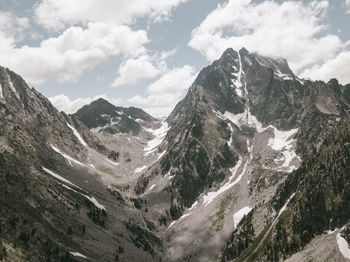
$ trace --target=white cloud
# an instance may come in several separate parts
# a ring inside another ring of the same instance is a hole
[[[347,8],[348,8],[347,13],[350,14],[350,0],[345,0],[345,4]]]
[[[167,65],[166,60],[175,54],[177,50],[173,49],[174,50],[164,51],[151,56],[147,54],[144,54],[138,57],[131,58],[127,60],[119,66],[118,73],[117,77],[112,84],[113,88],[114,87],[139,83],[142,79],[151,79],[156,77],[161,74],[165,73],[167,70]]]
[[[337,57],[328,61],[321,65],[316,65],[309,69],[307,69],[300,75],[303,77],[309,77],[312,79],[318,79],[326,81],[330,80],[332,78],[337,78],[340,83],[345,84],[350,83],[350,76],[349,72],[350,64],[350,51],[345,51],[340,53]]]
[[[166,64],[164,60],[157,61],[156,57],[151,57],[148,55],[143,55],[136,58],[132,58],[126,61],[125,63],[121,64],[118,70],[118,76],[112,84],[113,87],[120,86],[130,84],[135,84],[140,82],[140,80],[153,78],[164,72],[166,69]]]
[[[60,111],[64,111],[65,113],[72,114],[76,112],[78,110],[85,105],[89,104],[99,98],[102,98],[117,106],[120,104],[121,100],[119,99],[113,99],[106,96],[108,95],[100,95],[93,97],[82,98],[78,98],[74,100],[69,100],[71,99],[67,96],[62,94],[52,97],[49,98],[50,102]]]
[[[24,35],[24,30],[29,27],[30,23],[29,24],[29,19],[25,17],[17,17],[14,15],[8,12],[0,12],[0,36],[4,37],[5,38],[11,38],[15,41],[19,41],[23,39]]]
[[[151,18],[154,21],[167,20],[173,8],[177,7],[180,4],[188,0],[150,0],[152,1],[138,0],[127,1],[123,0],[105,0],[101,2],[100,0],[74,0],[43,0],[36,6],[35,13],[37,22],[47,28],[55,30],[64,28],[68,25],[72,25],[80,23],[95,22],[104,22],[118,24],[130,24],[134,22],[136,18],[147,16]]]
[[[153,83],[147,87],[147,96],[140,96],[138,95],[131,98],[128,101],[138,105],[146,106],[146,110],[151,113],[157,116],[164,116],[170,113],[170,112],[176,104],[182,97],[184,93],[190,86],[196,77],[195,68],[188,65],[186,65],[180,68],[175,68],[169,71],[163,75]]]
[[[326,61],[334,57],[344,46],[340,39],[337,35],[325,34],[327,27],[323,22],[328,9],[329,1],[313,1],[308,3],[301,1],[283,1],[281,4],[276,1],[266,1],[259,3],[254,3],[250,0],[230,0],[226,4],[220,5],[208,15],[200,25],[192,31],[192,37],[188,45],[200,52],[210,61],[219,58],[222,53],[226,48],[231,47],[238,49],[244,46],[250,51],[255,51],[267,56],[280,56],[287,59],[293,70],[299,71],[308,66]]]
[[[93,67],[111,56],[120,55],[129,56],[140,55],[146,52],[143,45],[148,42],[147,34],[144,30],[133,31],[127,26],[102,23],[89,23],[85,29],[74,26],[69,28],[57,37],[53,37],[42,41],[39,47],[34,47],[26,46],[20,47],[16,47],[14,37],[6,37],[0,33],[0,49],[1,47],[0,60],[2,65],[10,68],[23,76],[28,81],[33,84],[39,84],[49,80],[62,82],[76,80],[82,73],[85,69]]]

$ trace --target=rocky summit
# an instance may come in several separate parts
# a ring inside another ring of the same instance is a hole
[[[0,67],[0,260],[9,261],[344,261],[349,252],[350,230],[350,146],[350,85],[341,85],[335,78],[327,82],[302,79],[293,73],[285,59],[277,57],[266,57],[245,49],[235,50],[229,48],[217,60],[200,72],[184,97],[165,120],[158,120],[140,109],[118,107],[103,99],[99,99],[69,115],[59,111],[42,95],[34,89],[30,89],[22,78],[8,69]]]

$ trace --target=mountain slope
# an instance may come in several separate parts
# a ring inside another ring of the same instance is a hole
[[[298,169],[288,176],[286,180],[278,189],[270,204],[275,208],[276,214],[280,214],[274,221],[273,225],[265,239],[258,235],[250,234],[251,238],[244,245],[239,245],[242,234],[246,231],[245,227],[255,214],[255,210],[247,217],[229,239],[223,251],[223,262],[237,257],[237,261],[280,261],[299,251],[298,259],[292,257],[289,261],[308,261],[312,259],[316,259],[320,251],[316,251],[306,256],[302,249],[319,234],[318,245],[324,249],[328,247],[328,259],[335,261],[342,261],[342,257],[339,252],[337,254],[331,253],[332,247],[328,240],[334,238],[335,249],[340,250],[335,243],[337,232],[341,232],[342,236],[349,240],[348,230],[344,230],[347,226],[350,218],[349,207],[349,197],[350,151],[350,119],[339,125],[334,133],[326,138],[319,152],[311,156]],[[336,254],[339,260],[333,260]],[[333,236],[330,239],[327,233]],[[260,246],[255,242],[261,242]],[[263,230],[262,234],[267,234]]]
[[[0,72],[1,97],[0,102],[0,204],[1,208],[0,237],[1,257],[8,261],[110,261],[122,259],[136,261],[142,258],[145,261],[152,261],[158,258],[162,248],[162,243],[158,236],[148,226],[139,210],[135,208],[132,200],[124,196],[120,189],[109,186],[116,178],[116,163],[103,154],[109,152],[93,134],[78,120],[57,111],[46,98],[33,89],[29,89],[22,78],[9,70],[1,67]]]

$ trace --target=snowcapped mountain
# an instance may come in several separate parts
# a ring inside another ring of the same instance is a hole
[[[1,210],[0,231],[0,250],[6,250],[7,259],[22,261],[229,261],[296,261],[323,260],[344,261],[348,251],[349,227],[349,133],[350,85],[340,85],[336,79],[325,82],[300,79],[291,71],[286,60],[281,58],[265,57],[242,48],[238,51],[228,48],[219,59],[201,71],[183,100],[179,102],[167,119],[159,121],[140,109],[117,107],[100,98],[71,115],[60,113],[37,91],[29,88],[21,77],[7,69],[0,67],[0,200]]]
[[[186,96],[176,107],[167,120],[170,127],[166,137],[167,149],[160,163],[141,177],[136,189],[148,203],[148,214],[151,218],[157,216],[168,222],[164,228],[172,240],[167,249],[169,256],[181,260],[196,253],[198,260],[214,259],[231,231],[238,225],[241,218],[255,207],[270,201],[279,186],[291,172],[299,167],[302,161],[314,153],[319,151],[326,137],[336,130],[337,124],[348,117],[349,104],[343,94],[345,89],[335,79],[327,83],[318,81],[314,82],[300,79],[295,76],[284,59],[263,57],[257,54],[252,54],[243,48],[239,52],[232,49],[226,50],[220,59],[201,71]],[[264,228],[263,222],[256,225],[258,232]],[[208,240],[204,244],[195,241],[204,237]],[[154,215],[152,205],[152,199],[160,199],[154,205]],[[259,216],[268,212],[266,207]],[[188,229],[197,234],[187,234]]]

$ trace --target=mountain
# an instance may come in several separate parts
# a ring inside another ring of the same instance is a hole
[[[133,199],[122,193],[122,189],[111,186],[118,173],[115,167],[119,164],[106,156],[111,153],[87,127],[73,116],[58,112],[47,99],[34,89],[30,89],[21,77],[7,69],[0,67],[0,204],[0,259],[7,261],[118,261],[120,257],[130,261],[152,261],[158,258],[163,245],[158,236],[150,230],[140,211],[134,207]]]
[[[98,100],[94,101],[88,105],[84,106],[75,113],[74,116],[81,121],[90,129],[95,132],[106,132],[111,134],[120,133],[128,133],[130,132],[134,135],[138,135],[141,129],[142,125],[156,121],[157,120],[142,110],[134,107],[127,108],[121,107],[117,107],[113,105],[104,99],[100,98]]]
[[[140,109],[116,107],[101,98],[80,109],[76,114],[68,115],[55,109],[46,98],[34,89],[30,89],[21,77],[7,69],[0,67],[0,194],[0,260],[11,261],[341,261],[347,261],[350,237],[349,191],[350,85],[341,85],[335,78],[327,82],[300,79],[293,73],[285,59],[276,57],[266,57],[242,48],[238,51],[229,48],[216,60],[200,72],[184,99],[178,103],[167,119],[159,121]]]
[[[283,58],[271,58],[252,53],[243,48],[239,52],[229,48],[224,52],[221,58],[202,70],[184,98],[175,108],[166,121],[170,127],[164,141],[167,149],[159,164],[155,165],[140,177],[136,190],[148,203],[148,213],[146,217],[163,221],[163,227],[171,241],[167,248],[168,255],[176,260],[193,260],[193,255],[200,261],[213,260],[242,217],[255,207],[271,201],[278,187],[293,170],[297,169],[303,161],[318,152],[325,140],[336,130],[338,123],[342,122],[349,116],[349,104],[345,94],[348,87],[340,85],[334,78],[328,82],[303,80],[295,76]],[[256,233],[264,229],[263,224],[258,221],[270,212],[266,206],[261,211],[254,224]],[[208,241],[198,243],[203,237]],[[158,199],[153,207],[154,199]]]

